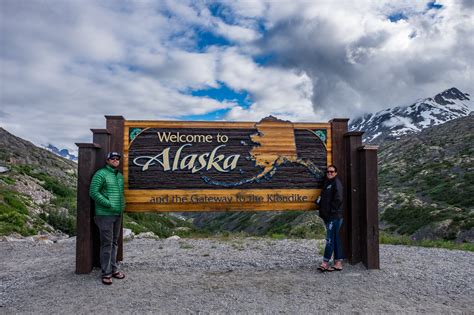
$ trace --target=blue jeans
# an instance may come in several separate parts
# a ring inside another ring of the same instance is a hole
[[[343,218],[339,219],[330,219],[324,220],[326,227],[327,232],[326,239],[326,243],[323,260],[326,262],[329,262],[334,251],[334,260],[342,260],[343,258],[342,244],[339,232],[343,222]]]

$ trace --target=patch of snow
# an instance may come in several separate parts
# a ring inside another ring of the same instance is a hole
[[[420,129],[414,125],[412,121],[409,117],[404,117],[396,116],[398,117],[393,117],[383,123],[383,125],[390,128],[393,127],[401,126],[407,128],[411,128],[409,129],[414,130],[416,131]]]
[[[368,140],[371,141],[375,139],[381,135],[382,133],[383,132],[379,132],[375,134]]]

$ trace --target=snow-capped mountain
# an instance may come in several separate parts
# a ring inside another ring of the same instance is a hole
[[[433,97],[420,100],[409,106],[402,106],[386,109],[373,114],[367,114],[350,122],[350,130],[358,130],[366,132],[363,137],[364,142],[375,143],[379,143],[386,139],[396,139],[403,135],[420,131],[425,128],[444,123],[453,119],[463,117],[469,115],[474,109],[474,103],[469,94],[461,92],[457,88],[453,87],[440,93]]]
[[[73,161],[76,162],[78,161],[78,157],[70,153],[67,149],[63,149],[61,150],[59,149],[55,146],[51,144],[46,145],[48,146],[44,145],[43,144],[43,148],[57,155],[62,157]]]

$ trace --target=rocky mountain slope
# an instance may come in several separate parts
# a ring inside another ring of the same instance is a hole
[[[415,239],[447,239],[474,242],[474,116],[470,115],[450,121],[444,124],[425,129],[421,132],[403,137],[396,141],[386,141],[379,147],[379,209],[381,213],[382,227],[389,231],[410,235]]]
[[[386,140],[398,139],[404,135],[418,132],[424,129],[438,125],[454,119],[467,116],[474,110],[474,102],[469,94],[464,93],[453,87],[434,96],[420,100],[409,106],[400,106],[386,109],[373,114],[367,114],[362,117],[354,119],[350,123],[350,130],[361,130],[365,132],[364,137],[364,142],[377,143],[381,143]]]
[[[76,189],[77,177],[77,164],[73,162],[59,157],[50,152],[35,146],[31,143],[15,136],[0,127],[0,166],[4,167],[0,175],[0,234],[6,234],[17,233],[23,235],[46,234],[55,234],[60,235],[64,233],[75,234]]]

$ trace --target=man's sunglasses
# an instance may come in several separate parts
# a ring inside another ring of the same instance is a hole
[[[121,159],[117,157],[113,157],[108,160],[113,160],[118,161]]]
[[[328,170],[327,173],[336,173],[336,171],[332,171]]]

